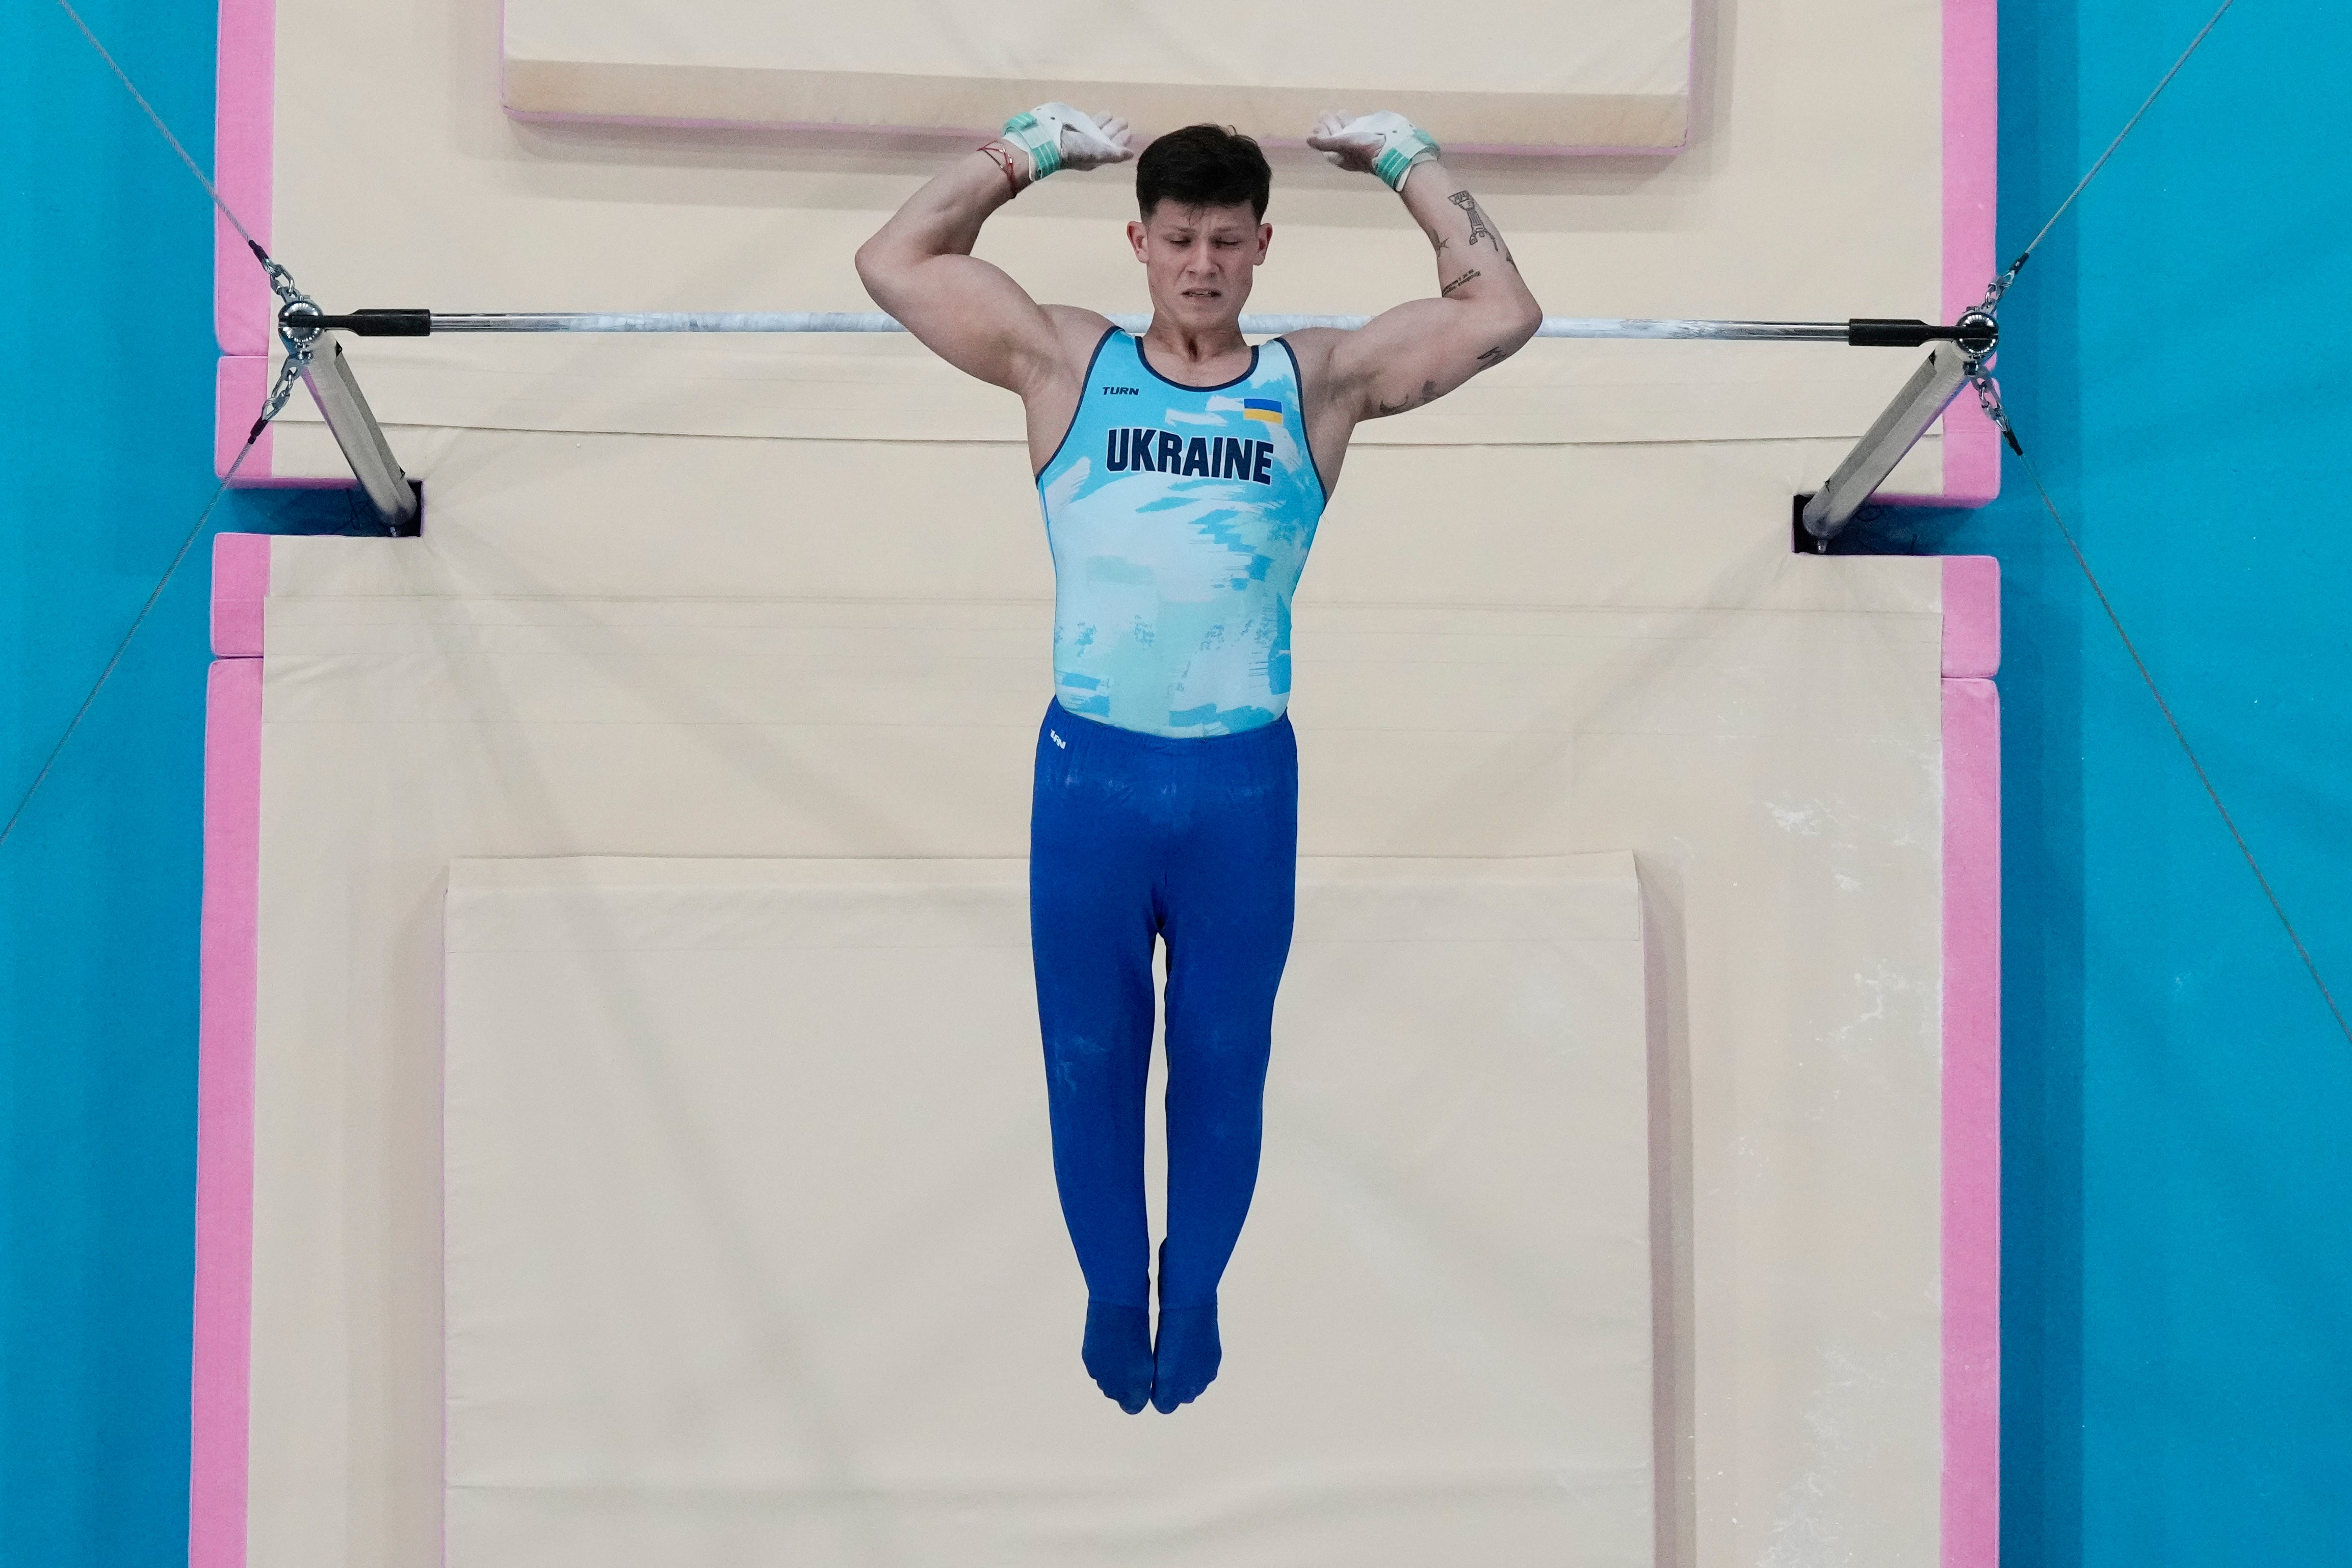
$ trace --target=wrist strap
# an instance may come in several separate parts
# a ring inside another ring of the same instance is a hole
[[[1004,140],[1022,150],[1030,158],[1032,182],[1042,180],[1063,166],[1059,148],[1060,124],[1040,119],[1034,112],[1024,111],[1008,120],[1003,126]]]
[[[1411,168],[1421,163],[1434,160],[1439,154],[1435,143],[1422,136],[1418,146],[1411,147],[1393,144],[1385,147],[1374,162],[1373,173],[1393,190],[1401,193]]]
[[[1441,157],[1442,152],[1437,141],[1426,131],[1391,111],[1383,111],[1358,123],[1381,134],[1383,146],[1372,161],[1372,172],[1393,190],[1402,193],[1408,174],[1414,165]]]

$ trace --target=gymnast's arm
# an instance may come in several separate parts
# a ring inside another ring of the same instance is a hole
[[[935,353],[977,378],[1028,396],[1044,384],[1065,378],[1063,339],[1071,315],[1092,318],[1075,324],[1088,348],[1108,322],[1092,313],[1041,306],[1003,269],[970,255],[984,220],[1027,184],[1063,167],[1085,169],[1131,157],[1124,121],[1112,118],[1090,119],[1061,104],[1046,104],[1007,121],[1006,135],[956,161],[920,189],[856,253],[857,271],[872,299]]]
[[[940,357],[978,379],[1024,395],[1060,358],[1057,334],[1044,308],[1002,269],[970,255],[984,220],[1016,194],[1003,160],[1008,160],[1022,185],[1027,183],[1027,161],[999,142],[961,157],[916,192],[856,254],[856,269],[872,300]]]
[[[1424,150],[1396,180],[1404,205],[1433,244],[1438,279],[1438,295],[1393,307],[1354,332],[1332,334],[1319,402],[1348,423],[1398,414],[1435,400],[1516,353],[1530,340],[1542,321],[1542,310],[1525,283],[1499,230],[1461,181],[1447,171],[1423,136]],[[1377,173],[1380,151],[1352,126],[1340,128],[1330,116],[1310,142],[1344,166]]]

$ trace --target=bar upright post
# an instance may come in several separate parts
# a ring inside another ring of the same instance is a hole
[[[1822,544],[1843,529],[1945,410],[1969,379],[1969,356],[1956,342],[1936,342],[1927,358],[1801,511],[1804,533]]]
[[[322,416],[371,503],[393,532],[407,531],[417,519],[418,500],[366,401],[339,345],[331,336],[322,333],[302,375]]]

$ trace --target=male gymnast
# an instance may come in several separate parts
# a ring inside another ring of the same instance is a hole
[[[1209,124],[1160,136],[1137,160],[1138,219],[1126,226],[1154,310],[1147,332],[1133,337],[1091,309],[1037,303],[1003,271],[970,255],[985,218],[1037,179],[1135,157],[1125,122],[1048,103],[1007,121],[1004,136],[960,159],[917,192],[856,254],[859,274],[875,300],[951,365],[1020,395],[1056,576],[1054,698],[1039,728],[1034,784],[1029,904],[1057,1189],[1089,1295],[1081,1357],[1098,1386],[1126,1412],[1171,1411],[1201,1394],[1220,1367],[1216,1289],[1244,1219],[1257,1174],[1272,1013],[1293,930],[1297,760],[1289,720],[1291,597],[1356,425],[1427,404],[1519,350],[1538,330],[1541,313],[1486,212],[1440,162],[1437,143],[1396,113],[1322,117],[1308,145],[1394,188],[1434,248],[1438,289],[1351,331],[1305,330],[1253,349],[1237,323],[1269,247],[1269,166],[1254,140]],[[1143,1160],[1155,941],[1165,942],[1168,1191],[1153,1339]]]

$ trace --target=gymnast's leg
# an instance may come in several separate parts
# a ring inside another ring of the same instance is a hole
[[[1089,1291],[1083,1362],[1104,1393],[1131,1415],[1142,1410],[1154,1376],[1149,1312],[1150,1245],[1143,1174],[1145,1100],[1155,1012],[1152,958],[1159,923],[1154,903],[1155,840],[1140,805],[1158,792],[1139,788],[1103,725],[1066,713],[1055,704],[1040,728],[1033,803],[1030,901],[1033,950],[1046,1073],[1055,1168],[1063,1212]]]
[[[1166,1126],[1169,1164],[1166,1240],[1161,1250],[1153,1405],[1165,1414],[1198,1396],[1216,1374],[1221,1358],[1215,1292],[1250,1205],[1259,1165],[1263,1103],[1275,1000],[1291,941],[1296,887],[1297,766],[1294,733],[1286,719],[1242,735],[1195,743],[1189,822],[1165,868],[1165,937],[1168,946]]]

